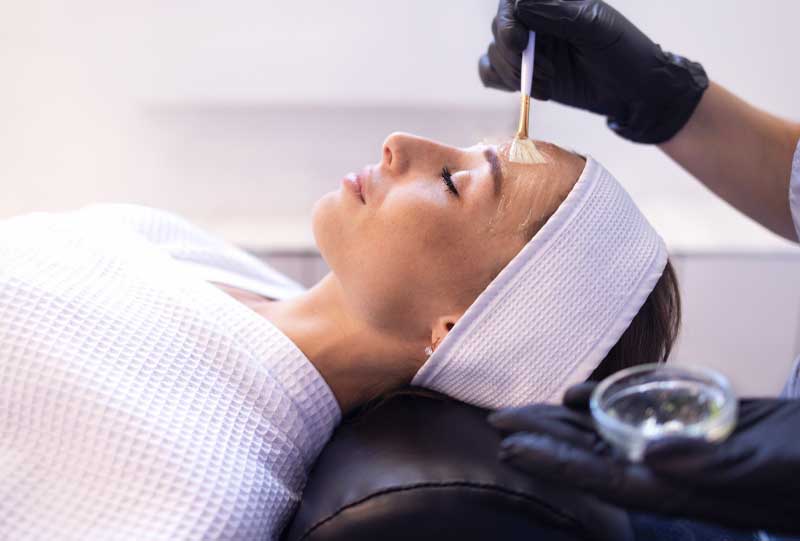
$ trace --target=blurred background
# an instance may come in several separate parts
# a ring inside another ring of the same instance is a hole
[[[327,271],[315,250],[309,222],[311,206],[322,193],[337,188],[343,174],[379,159],[382,140],[394,130],[409,131],[457,145],[470,145],[485,137],[512,135],[516,127],[518,96],[484,89],[477,76],[477,60],[491,40],[490,23],[497,6],[494,0],[323,1],[95,0],[0,0],[0,218],[31,211],[71,209],[97,201],[133,202],[172,210],[248,249],[307,285]],[[685,311],[683,332],[673,360],[714,366],[729,374],[740,392],[763,395],[778,392],[800,347],[800,252],[723,204],[655,149],[628,143],[607,130],[603,119],[549,103],[534,103],[533,130],[537,137],[595,156],[616,174],[668,242],[680,277]],[[792,37],[800,14],[800,2],[789,0],[649,0],[613,0],[613,4],[663,47],[702,62],[712,78],[760,107],[786,117],[800,119],[800,81]]]

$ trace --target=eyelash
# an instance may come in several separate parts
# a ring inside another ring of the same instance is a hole
[[[441,177],[446,186],[449,191],[457,197],[459,197],[459,194],[452,180],[451,173],[447,166],[443,166],[441,173]]]

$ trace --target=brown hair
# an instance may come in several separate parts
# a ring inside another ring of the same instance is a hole
[[[678,334],[681,317],[681,304],[677,278],[670,261],[668,261],[662,274],[652,291],[624,333],[589,377],[589,381],[598,381],[624,368],[646,363],[666,362],[668,358]]]

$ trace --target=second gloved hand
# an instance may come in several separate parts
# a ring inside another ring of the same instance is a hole
[[[497,14],[492,23],[494,41],[479,62],[480,76],[485,86],[515,91],[519,89],[520,55],[526,44],[528,29],[537,32],[533,93],[535,98],[555,101],[606,116],[609,127],[623,137],[640,143],[661,143],[671,138],[687,122],[708,85],[708,80],[701,65],[664,51],[614,8],[601,0],[500,0]]]
[[[728,439],[717,444],[683,438],[665,439],[649,446],[642,463],[630,463],[603,440],[596,431],[587,407],[592,384],[583,384],[568,390],[564,403],[571,407],[542,404],[502,410],[491,415],[489,421],[504,433],[513,433],[502,442],[500,458],[539,477],[588,491],[603,499],[630,509],[709,521],[728,526],[772,530],[777,532],[800,533],[800,435],[800,400],[748,399],[740,401],[738,426]]]

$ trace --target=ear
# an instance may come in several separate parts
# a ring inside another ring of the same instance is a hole
[[[444,339],[460,318],[463,312],[461,312],[439,317],[435,320],[432,327],[431,342],[431,348],[435,351],[439,344]]]

